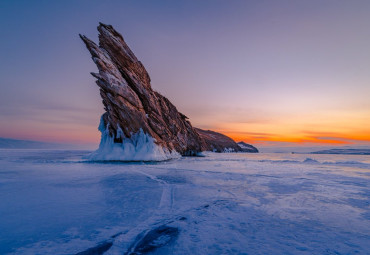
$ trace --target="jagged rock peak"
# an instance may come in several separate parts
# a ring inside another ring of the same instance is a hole
[[[98,27],[99,35],[99,46],[85,36],[81,35],[80,36],[90,53],[95,64],[97,65],[99,72],[91,74],[97,79],[96,83],[99,87],[105,110],[106,111],[102,117],[102,123],[106,130],[113,139],[115,143],[122,143],[122,139],[128,138],[142,131],[155,139],[155,143],[171,151],[176,151],[183,155],[192,155],[202,151],[202,147],[203,141],[197,132],[192,126],[185,115],[177,111],[176,107],[166,98],[152,89],[149,75],[143,65],[136,57],[124,40],[122,36],[111,25],[107,25],[100,23]]]

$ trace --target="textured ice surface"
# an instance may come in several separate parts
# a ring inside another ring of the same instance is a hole
[[[155,254],[368,254],[370,247],[370,210],[369,206],[370,188],[370,156],[364,155],[255,154],[234,153],[230,154],[205,153],[205,157],[186,157],[163,162],[145,163],[90,162],[82,159],[91,152],[78,151],[0,150],[0,254],[128,254],[137,252]]]

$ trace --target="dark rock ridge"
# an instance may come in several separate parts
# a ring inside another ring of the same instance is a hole
[[[248,144],[244,142],[239,142],[237,143],[241,149],[242,152],[257,153],[259,152],[257,148],[252,145]]]
[[[242,151],[242,150],[234,140],[227,136],[210,130],[204,130],[197,128],[195,128],[198,133],[203,140],[202,147],[203,149],[207,151],[222,152],[237,152]]]
[[[92,55],[93,62],[97,65],[99,73],[90,73],[97,79],[96,83],[99,87],[105,111],[101,119],[102,132],[108,132],[109,136],[114,139],[114,143],[122,143],[124,138],[129,138],[138,133],[143,132],[154,138],[156,144],[170,151],[176,151],[182,155],[195,155],[199,152],[206,150],[223,151],[227,148],[232,148],[236,151],[240,151],[238,145],[230,138],[218,133],[193,128],[187,117],[178,111],[174,105],[165,97],[152,89],[149,75],[143,65],[132,52],[121,35],[112,26],[100,23],[98,27],[99,35],[99,46],[85,36],[79,35]]]

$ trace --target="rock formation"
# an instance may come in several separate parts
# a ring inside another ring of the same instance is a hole
[[[235,152],[242,151],[242,150],[234,140],[227,136],[210,130],[204,130],[197,128],[195,128],[198,133],[202,139],[202,149],[206,151],[221,152]]]
[[[239,142],[237,143],[241,149],[240,151],[244,152],[253,153],[257,153],[259,152],[257,148],[252,145],[248,144],[244,142]]]
[[[174,105],[165,97],[152,89],[149,75],[143,65],[132,52],[121,35],[112,26],[100,23],[98,27],[99,35],[99,46],[85,36],[79,35],[92,55],[93,62],[98,66],[99,73],[90,73],[97,79],[96,83],[100,88],[100,94],[106,111],[102,117],[99,129],[102,133],[100,150],[109,139],[108,146],[123,144],[129,139],[134,147],[130,152],[135,154],[138,149],[138,143],[145,143],[152,141],[167,152],[177,152],[183,155],[194,155],[204,150],[224,151],[227,147],[239,151],[240,147],[230,138],[218,133],[193,128],[187,117],[178,111]],[[145,150],[154,150],[150,146]],[[217,139],[220,139],[218,144]]]
[[[104,125],[108,127],[109,133],[114,138],[116,143],[120,143],[124,137],[130,137],[141,130],[155,139],[155,143],[171,151],[175,150],[183,155],[192,155],[202,150],[201,145],[201,139],[190,123],[185,115],[179,112],[173,104],[166,98],[152,89],[150,82],[150,78],[142,63],[138,60],[125,42],[122,36],[109,25],[101,24],[98,26],[99,36],[99,46],[85,36],[79,35],[90,52],[93,60],[98,67],[99,73],[91,73],[97,79],[96,83],[100,88],[100,92],[106,112],[103,116]]]

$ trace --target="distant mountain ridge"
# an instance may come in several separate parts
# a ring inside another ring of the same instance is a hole
[[[1,138],[0,136],[0,149],[56,149],[65,148],[66,146],[62,144],[52,143],[43,142],[30,140],[25,140],[6,138]]]
[[[370,155],[370,149],[326,149],[328,150],[323,150],[312,152],[310,153],[313,154],[337,154],[354,155]]]

